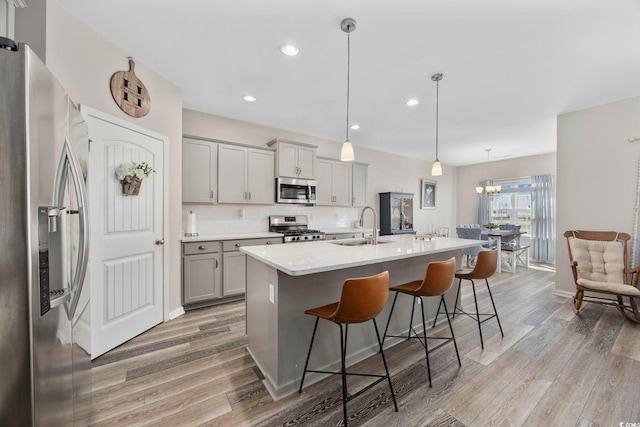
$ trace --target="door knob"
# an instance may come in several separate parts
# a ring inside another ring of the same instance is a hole
[[[158,239],[160,240],[156,240],[155,243],[157,245],[163,245],[164,243],[164,239]]]

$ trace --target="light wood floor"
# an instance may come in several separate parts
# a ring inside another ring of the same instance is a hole
[[[569,300],[552,296],[555,274],[550,268],[519,269],[516,275],[505,273],[496,274],[490,281],[505,335],[501,337],[494,319],[484,323],[485,349],[481,351],[476,322],[465,316],[455,316],[454,327],[463,365],[458,367],[452,345],[446,345],[430,354],[433,387],[429,389],[423,347],[415,340],[406,341],[385,351],[400,412],[395,413],[386,384],[378,385],[348,404],[350,426],[390,426],[618,426],[622,423],[640,423],[640,326],[624,319],[614,308],[586,303],[578,316],[573,313]],[[92,369],[93,386],[91,423],[96,426],[261,426],[298,425],[333,426],[342,424],[342,408],[339,376],[333,376],[282,400],[273,402],[260,381],[261,375],[246,350],[244,302],[193,311],[156,327],[95,360]],[[381,364],[376,355],[352,369],[380,370]],[[473,300],[469,284],[463,284],[463,306],[470,311]],[[485,312],[489,299],[482,285],[479,294],[481,312]],[[349,383],[351,393],[363,384],[358,377]],[[428,334],[437,334],[442,328],[440,324]],[[379,319],[382,328],[388,319]]]

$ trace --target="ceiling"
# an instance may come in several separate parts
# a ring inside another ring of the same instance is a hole
[[[351,36],[350,122],[362,127],[349,133],[358,159],[358,146],[430,160],[435,158],[436,85],[430,78],[435,72],[445,73],[439,88],[439,157],[442,163],[457,166],[486,162],[489,147],[492,160],[556,152],[556,115],[640,95],[640,0],[184,0],[180,2],[161,0],[55,0],[64,9],[182,90],[185,108],[342,142],[346,136],[347,35],[340,28],[341,21],[349,16],[358,22]],[[300,54],[289,58],[278,50],[284,42],[298,45]],[[422,101],[415,107],[405,105],[410,97]],[[248,93],[258,98],[252,104],[242,99]]]

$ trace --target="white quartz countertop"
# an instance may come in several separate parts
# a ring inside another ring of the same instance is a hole
[[[478,246],[486,242],[475,240],[452,238],[436,237],[431,240],[416,240],[413,235],[380,236],[378,245],[342,246],[335,242],[346,242],[363,239],[348,239],[336,241],[319,241],[266,246],[241,247],[240,251],[291,276],[298,276],[395,260]]]
[[[233,240],[246,239],[269,238],[282,238],[284,234],[272,232],[251,232],[247,233],[244,233],[231,233],[209,234],[201,234],[195,237],[183,237],[182,242],[214,241]]]

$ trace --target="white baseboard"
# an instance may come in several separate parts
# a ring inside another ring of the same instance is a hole
[[[553,295],[561,297],[569,298],[573,298],[573,297],[575,294],[575,292],[566,291],[562,290],[554,289],[552,293]]]
[[[181,305],[180,307],[169,313],[169,319],[167,320],[172,320],[185,314],[185,311],[183,307]]]

